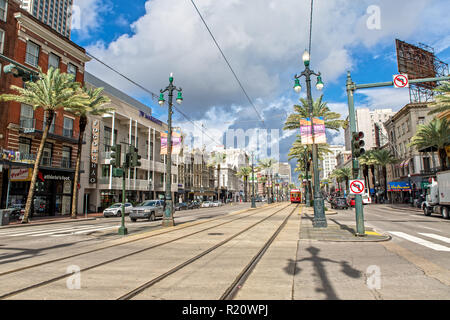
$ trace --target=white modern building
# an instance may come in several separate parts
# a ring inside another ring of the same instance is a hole
[[[46,24],[59,33],[68,38],[70,38],[72,19],[72,12],[73,0],[22,0],[22,4],[21,7],[26,10],[39,20]]]
[[[385,145],[387,142],[387,133],[384,124],[389,118],[396,114],[390,109],[376,109],[371,111],[367,108],[357,108],[356,111],[356,119],[357,131],[362,131],[364,134],[365,147],[364,147],[366,151]],[[345,130],[345,150],[350,151],[351,149],[351,136],[350,127],[348,126]]]
[[[138,202],[149,199],[163,198],[166,190],[166,166],[167,156],[160,155],[161,145],[161,132],[167,131],[167,124],[153,117],[151,108],[139,102],[92,75],[85,72],[85,83],[87,87],[104,87],[104,94],[111,99],[111,105],[115,110],[112,114],[101,116],[90,116],[85,136],[85,144],[82,151],[83,172],[80,177],[80,185],[78,207],[78,212],[97,212],[113,203],[122,201],[122,178],[113,177],[110,163],[111,145],[121,145],[122,163],[129,144],[137,147],[141,164],[139,168],[129,169],[127,173],[126,186],[126,197],[129,202]],[[176,199],[178,191],[178,171],[177,164],[179,160],[179,155],[172,155],[172,183],[171,187],[172,199]]]
[[[333,170],[335,170],[337,166],[337,155],[342,152],[345,151],[345,146],[337,145],[333,145],[329,146],[331,153],[327,153],[323,155],[323,160],[320,160],[320,169],[321,167],[320,175],[320,179],[328,179]]]

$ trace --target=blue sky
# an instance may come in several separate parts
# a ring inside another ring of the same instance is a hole
[[[72,40],[155,93],[168,84],[168,74],[174,71],[176,84],[183,87],[185,101],[182,108],[192,119],[204,123],[209,134],[218,140],[228,128],[248,128],[260,126],[255,113],[235,81],[190,2],[178,0],[127,1],[119,0],[76,0],[82,11],[79,27],[72,31]],[[448,1],[432,0],[413,0],[407,7],[403,3],[383,0],[357,1],[330,0],[316,3],[313,28],[312,69],[322,72],[325,84],[324,99],[334,111],[347,115],[345,84],[347,70],[351,70],[353,80],[358,83],[389,82],[397,71],[395,48],[395,38],[415,44],[421,42],[435,47],[440,59],[448,63],[450,55],[450,24],[447,15],[449,7]],[[258,110],[266,119],[266,125],[272,129],[281,129],[286,113],[290,112],[298,97],[292,89],[294,74],[303,71],[301,56],[307,44],[309,21],[309,1],[287,0],[281,2],[272,0],[232,0],[226,1],[196,0],[197,5]],[[385,107],[398,110],[408,102],[408,92],[404,89],[385,88],[363,91],[356,96],[356,107],[380,108]],[[86,69],[153,108],[155,116],[166,122],[167,112],[145,93],[100,66],[95,62],[89,62]],[[283,137],[280,142],[281,161],[287,161],[286,153],[295,137],[294,133],[282,133]],[[189,123],[176,113],[175,124],[189,130]],[[379,18],[379,28],[370,29],[367,24],[372,17]],[[343,143],[343,134],[329,135],[334,143]],[[313,95],[316,99],[321,93],[313,89]],[[379,9],[379,17],[372,9]]]

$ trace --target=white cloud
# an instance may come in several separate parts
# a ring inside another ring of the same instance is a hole
[[[74,0],[72,20],[72,32],[77,33],[80,38],[90,38],[90,33],[98,29],[101,25],[103,20],[102,18],[102,14],[112,9],[112,4],[107,0]]]

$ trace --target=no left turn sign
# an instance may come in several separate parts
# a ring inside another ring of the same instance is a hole
[[[409,86],[409,82],[408,75],[404,74],[393,75],[393,83],[395,88],[408,88]]]
[[[365,185],[364,180],[350,180],[350,194],[356,195],[360,195],[364,193],[365,187]]]

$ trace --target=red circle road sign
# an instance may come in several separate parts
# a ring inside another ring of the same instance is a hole
[[[364,191],[365,190],[364,181],[358,180],[353,180],[355,181],[351,181],[350,185],[350,189],[351,193],[356,194],[362,194]]]
[[[398,88],[402,88],[409,87],[409,81],[407,75],[400,74],[394,76],[394,80],[393,82],[395,87]]]

